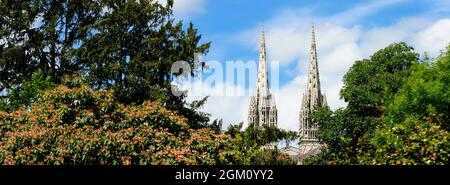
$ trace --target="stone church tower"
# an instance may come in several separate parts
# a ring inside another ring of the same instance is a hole
[[[264,28],[262,28],[260,39],[260,44],[259,59],[257,79],[256,88],[256,94],[251,97],[250,102],[248,116],[248,121],[249,125],[254,125],[258,127],[264,125],[277,126],[277,110],[274,96],[270,93],[269,89],[269,85],[268,74],[266,63],[266,48],[265,43]]]
[[[310,60],[307,85],[306,90],[303,94],[301,108],[299,115],[300,128],[299,133],[301,137],[300,144],[300,149],[304,155],[309,155],[305,153],[313,154],[319,151],[320,145],[319,141],[316,137],[318,128],[317,124],[313,122],[308,122],[308,114],[313,112],[317,108],[327,106],[326,98],[321,92],[319,75],[316,46],[314,26],[312,26],[312,34]]]

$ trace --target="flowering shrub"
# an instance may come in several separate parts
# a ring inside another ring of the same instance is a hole
[[[432,122],[425,122],[413,117],[408,117],[405,121],[400,124],[390,125],[386,128],[377,130],[373,143],[377,146],[376,157],[370,161],[365,161],[366,163],[379,164],[417,164],[422,165],[426,164],[441,165],[449,164],[450,156],[450,144],[449,133],[437,124]]]
[[[218,157],[229,144],[231,140],[228,135],[216,133],[208,128],[202,129],[191,129],[187,123],[187,119],[167,110],[160,103],[147,101],[142,104],[124,105],[116,101],[112,91],[94,91],[85,85],[72,88],[62,85],[53,89],[45,91],[38,95],[37,101],[32,104],[29,110],[22,108],[9,113],[0,111],[0,164],[121,164],[125,165],[132,164],[214,164],[218,162]]]

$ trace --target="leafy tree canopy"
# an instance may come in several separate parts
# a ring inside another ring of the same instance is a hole
[[[450,45],[437,59],[430,64],[426,63],[418,64],[414,66],[411,75],[405,80],[393,101],[390,102],[385,113],[384,124],[378,127],[372,140],[372,144],[376,147],[376,157],[368,162],[386,164],[449,164],[450,156],[450,144],[449,140],[450,122],[449,116],[450,112]]]
[[[376,52],[368,59],[357,61],[343,77],[344,86],[340,91],[341,96],[348,104],[348,110],[362,116],[368,116],[377,117],[381,116],[383,107],[392,97],[397,92],[401,85],[404,78],[408,76],[410,72],[408,69],[414,64],[418,63],[419,59],[419,55],[414,51],[412,47],[403,42],[392,44],[387,47]]]

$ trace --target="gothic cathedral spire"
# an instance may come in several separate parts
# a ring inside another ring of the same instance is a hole
[[[275,103],[275,99],[269,90],[269,84],[267,67],[266,60],[266,46],[265,39],[264,26],[261,31],[260,38],[259,58],[257,79],[256,90],[256,94],[250,98],[250,102],[248,116],[248,121],[249,125],[259,126],[266,125],[273,126],[277,126],[277,109]]]
[[[300,148],[309,148],[309,150],[316,149],[320,146],[319,142],[316,136],[318,127],[316,123],[310,122],[308,120],[308,115],[316,109],[320,107],[327,106],[326,100],[325,96],[321,93],[319,73],[317,55],[317,51],[315,33],[314,24],[312,27],[311,49],[310,52],[310,60],[308,72],[308,78],[306,90],[303,94],[301,108],[299,115],[300,129],[299,133],[301,137],[300,144]]]
[[[267,96],[269,92],[269,88],[268,75],[266,64],[266,50],[265,37],[264,28],[263,26],[260,34],[260,38],[259,43],[260,41],[259,54],[258,73],[257,84],[256,91],[260,93],[260,95]]]
[[[322,96],[321,91],[319,73],[318,67],[317,52],[315,33],[315,29],[313,24],[312,27],[311,39],[310,60],[309,68],[308,72],[307,91],[309,91],[310,98],[309,105],[309,110],[312,110],[318,107],[325,106],[324,102],[325,96]]]

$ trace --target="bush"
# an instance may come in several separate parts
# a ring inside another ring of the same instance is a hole
[[[31,106],[29,110],[21,109],[11,112],[0,112],[0,164],[125,164],[216,164],[220,155],[231,140],[227,135],[217,133],[208,128],[202,129],[191,129],[187,123],[187,119],[176,114],[166,109],[158,103],[147,101],[141,104],[124,105],[115,100],[112,91],[94,91],[85,85],[71,88],[62,85],[39,94],[37,100]]]
[[[449,164],[450,154],[450,144],[449,133],[435,123],[422,121],[414,117],[410,117],[400,124],[390,125],[385,128],[377,130],[373,143],[377,147],[375,159],[367,161],[364,163],[381,164],[441,164]]]

